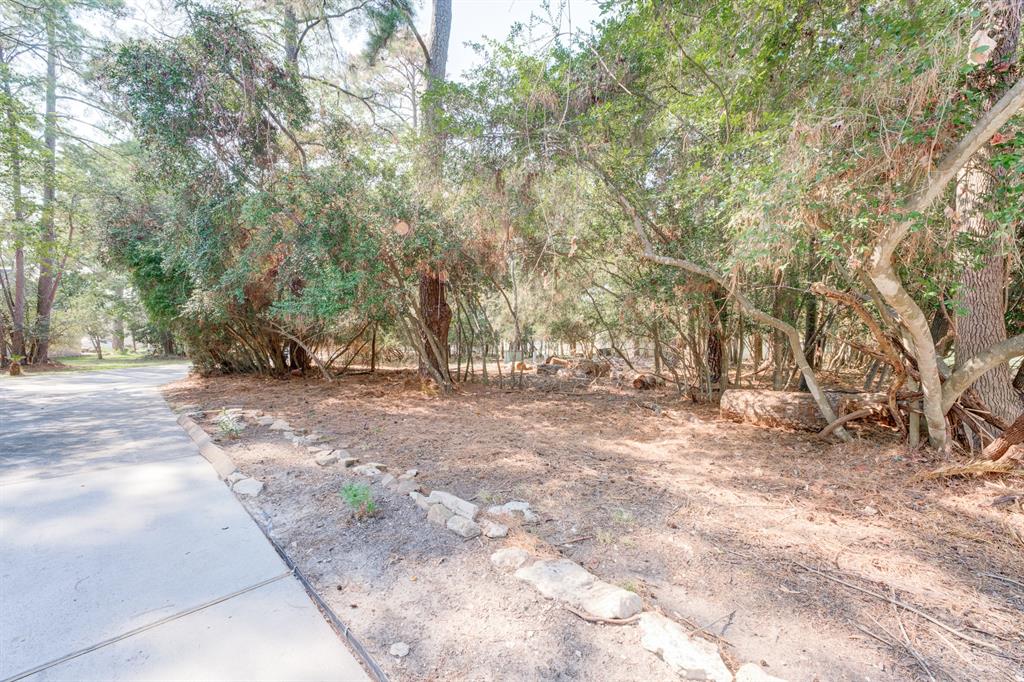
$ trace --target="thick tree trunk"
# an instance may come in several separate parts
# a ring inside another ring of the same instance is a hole
[[[56,160],[56,81],[57,41],[52,14],[46,21],[47,45],[47,65],[46,78],[44,136],[45,153],[43,167],[42,211],[39,274],[37,291],[34,362],[48,363],[51,315],[57,279],[56,266],[55,207]]]
[[[970,358],[1007,339],[1004,292],[1006,281],[1005,242],[991,243],[998,225],[985,214],[998,184],[998,171],[991,166],[992,149],[987,144],[974,154],[957,175],[956,190],[956,213],[959,218],[958,230],[972,237],[984,251],[985,255],[979,268],[965,267],[961,277],[959,293],[960,308],[967,312],[956,323],[956,349],[957,367]],[[972,88],[984,95],[984,110],[990,110],[996,99],[997,91],[1005,88],[1005,81],[995,70],[1014,60],[1020,35],[1022,0],[996,2],[989,0],[980,8],[989,20],[984,27],[997,42],[987,66],[972,76]],[[981,376],[972,387],[993,414],[1008,422],[1014,421],[1024,410],[1020,394],[1012,387],[1012,377],[1008,364],[1001,364]]]
[[[419,285],[420,298],[419,303],[424,324],[435,339],[430,339],[426,333],[421,333],[425,356],[420,359],[420,373],[427,377],[432,376],[426,365],[428,364],[443,378],[448,378],[448,337],[452,313],[445,294],[446,285],[440,273],[430,272],[421,275]]]

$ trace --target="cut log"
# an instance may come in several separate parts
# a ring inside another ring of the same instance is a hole
[[[820,432],[830,424],[823,418],[814,399],[809,393],[747,389],[729,389],[722,393],[720,404],[720,416],[726,419],[765,426],[775,426]],[[848,393],[836,391],[825,391],[825,395],[836,414],[841,416],[865,409],[872,409],[883,421],[887,397],[885,393]]]
[[[1011,447],[1024,443],[1024,414],[1022,414],[997,438],[988,445],[983,452],[983,458],[990,460],[999,460],[1009,451]]]
[[[664,385],[664,380],[660,377],[650,374],[639,374],[633,379],[632,384],[635,389],[640,390],[650,390],[662,385]]]
[[[558,356],[549,356],[544,364],[550,365],[567,366],[571,364],[570,360],[557,357]]]
[[[537,365],[537,374],[542,375],[549,375],[553,376],[557,374],[560,369],[564,368],[564,365],[549,363]]]

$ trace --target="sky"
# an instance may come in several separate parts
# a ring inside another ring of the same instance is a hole
[[[479,57],[471,48],[464,46],[466,42],[480,41],[484,38],[504,39],[516,22],[527,24],[532,13],[547,18],[549,15],[542,0],[452,0],[452,31],[450,40],[448,69],[450,78],[458,80],[461,74],[479,64]],[[553,17],[557,22],[560,18],[560,30],[565,32],[589,29],[600,16],[598,4],[593,0],[567,0],[560,16]],[[419,22],[425,30],[429,23],[429,7],[421,10]],[[558,5],[557,0],[551,4]]]

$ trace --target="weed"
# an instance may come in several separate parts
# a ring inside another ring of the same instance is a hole
[[[377,509],[376,503],[373,499],[371,489],[367,484],[359,482],[352,482],[344,485],[338,494],[355,513],[359,517],[371,516],[376,513]]]
[[[218,419],[218,427],[221,433],[227,437],[233,439],[238,438],[243,429],[243,425],[237,421],[235,417],[222,410]]]
[[[609,545],[614,544],[615,540],[615,536],[609,531],[601,529],[596,532],[595,536],[599,543],[605,545]]]

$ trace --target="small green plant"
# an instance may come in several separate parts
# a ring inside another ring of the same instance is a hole
[[[621,582],[620,581],[619,586],[628,591],[639,594],[640,591],[638,586],[635,582],[628,580],[625,581]]]
[[[352,482],[344,485],[338,494],[355,513],[359,517],[371,516],[376,513],[377,508],[372,496],[372,492],[370,488],[367,484],[359,482]]]
[[[614,544],[615,540],[615,535],[609,531],[604,529],[601,529],[596,532],[595,536],[598,542],[603,545],[609,545]]]
[[[243,426],[230,414],[222,410],[218,418],[218,427],[221,433],[227,437],[233,439],[238,438],[243,428]]]

